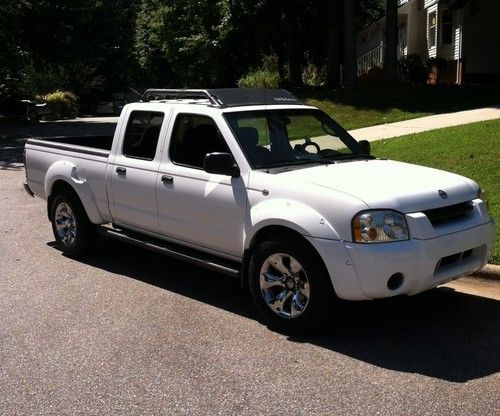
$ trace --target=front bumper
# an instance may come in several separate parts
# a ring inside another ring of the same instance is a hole
[[[328,270],[336,293],[340,298],[352,300],[361,300],[381,298],[405,294],[410,295],[416,294],[480,269],[487,263],[493,249],[495,236],[495,222],[491,220],[486,223],[472,228],[426,240],[414,239],[399,242],[375,244],[362,244],[313,238],[308,239],[316,248],[323,259]],[[402,284],[392,290],[388,288],[388,279],[395,274],[402,274]]]

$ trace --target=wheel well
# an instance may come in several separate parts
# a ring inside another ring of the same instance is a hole
[[[249,247],[252,248],[257,244],[263,241],[274,238],[278,236],[282,237],[297,238],[301,239],[307,242],[307,241],[301,234],[296,231],[286,227],[282,226],[267,226],[258,231],[250,243]]]
[[[283,226],[266,226],[257,232],[250,242],[249,248],[245,250],[242,266],[241,275],[241,287],[246,290],[248,289],[248,276],[250,260],[255,246],[261,242],[275,238],[278,236],[293,239],[299,239],[311,248],[311,250],[317,254],[319,260],[324,268],[325,272],[327,269],[325,263],[317,251],[303,235],[296,231]]]
[[[56,180],[52,186],[50,193],[47,199],[47,214],[50,222],[50,213],[53,199],[57,195],[62,193],[66,193],[72,195],[75,199],[81,203],[80,199],[78,195],[72,186],[63,180]]]

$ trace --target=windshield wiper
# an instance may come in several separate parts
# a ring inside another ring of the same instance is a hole
[[[259,167],[261,169],[280,167],[291,166],[296,165],[317,164],[326,165],[331,164],[336,162],[324,159],[291,159],[289,160],[283,160],[278,162],[270,163],[264,165]]]
[[[369,159],[373,158],[373,157],[369,155],[359,154],[342,154],[340,155],[330,156],[326,156],[321,160],[329,160],[333,163],[335,163],[335,161],[341,160],[354,159],[365,158]]]

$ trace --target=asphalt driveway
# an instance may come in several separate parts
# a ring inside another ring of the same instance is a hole
[[[500,412],[500,301],[469,295],[442,288],[414,297],[342,305],[337,311],[336,323],[321,333],[312,336],[290,337],[271,331],[260,323],[248,297],[231,278],[111,240],[100,239],[92,256],[77,260],[66,258],[55,248],[43,200],[28,197],[22,189],[24,174],[19,158],[22,139],[9,134],[0,144],[0,149],[11,139],[12,158],[0,167],[0,398],[0,415],[202,414],[347,414],[422,415],[426,414],[487,415]],[[6,162],[6,152],[1,150],[0,161]]]

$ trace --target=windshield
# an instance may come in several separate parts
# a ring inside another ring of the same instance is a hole
[[[365,157],[370,157],[354,139],[339,125],[322,111],[314,109],[280,109],[278,110],[262,110],[224,113],[224,115],[247,158],[255,169],[319,163],[332,163],[338,160]]]

